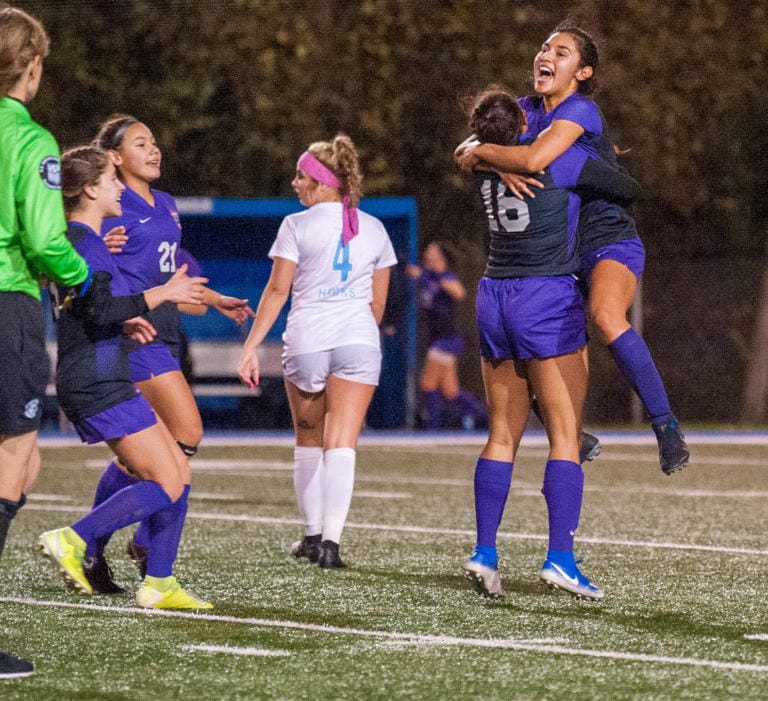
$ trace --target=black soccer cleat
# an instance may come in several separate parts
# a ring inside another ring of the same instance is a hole
[[[137,544],[133,535],[127,543],[126,552],[139,571],[142,579],[146,577],[147,569],[147,549],[144,547]]]
[[[26,677],[34,674],[34,666],[29,662],[23,659],[15,657],[5,653],[0,652],[0,679],[8,679]]]
[[[88,556],[84,557],[82,565],[85,576],[92,587],[94,594],[104,594],[109,595],[125,593],[125,589],[118,585],[113,578],[113,573],[106,559],[102,556]]]
[[[303,558],[307,558],[310,563],[316,564],[319,559],[321,551],[321,534],[306,536],[300,541],[296,541],[291,548],[291,553],[298,559]]]
[[[339,555],[339,544],[329,540],[326,540],[321,543],[320,553],[318,561],[319,567],[323,569],[338,569],[345,568],[346,564],[341,559]]]
[[[659,446],[659,460],[661,468],[664,474],[669,475],[681,470],[689,463],[690,454],[683,433],[679,426],[679,421],[675,416],[666,421],[652,424],[653,429]]]
[[[579,455],[579,460],[581,464],[588,461],[591,461],[600,454],[602,446],[598,437],[582,431]]]

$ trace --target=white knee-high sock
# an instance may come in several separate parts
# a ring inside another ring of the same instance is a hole
[[[296,498],[300,513],[304,521],[307,535],[316,535],[322,533],[323,509],[323,482],[324,464],[322,447],[315,447],[295,446],[294,451],[294,483]]]
[[[336,448],[328,450],[324,453],[324,462],[323,499],[324,505],[322,534],[323,540],[330,540],[339,544],[350,506],[353,492],[356,452],[353,448]]]

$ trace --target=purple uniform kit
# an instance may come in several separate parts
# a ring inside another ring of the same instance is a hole
[[[128,239],[121,252],[115,255],[115,262],[126,281],[131,292],[136,293],[167,282],[177,269],[176,255],[181,246],[181,227],[176,204],[171,196],[161,191],[151,190],[155,200],[154,206],[127,186],[122,197],[123,213],[121,217],[105,219],[102,229],[103,234],[117,226],[124,225]],[[179,345],[179,317],[176,305],[165,303],[145,315],[158,332],[152,345],[161,344],[167,346],[173,356],[177,357]],[[132,341],[128,347],[132,351],[142,348],[141,344]],[[145,379],[134,376],[134,380]],[[173,369],[179,369],[177,364]]]
[[[148,306],[142,293],[132,294],[106,246],[96,233],[85,225],[74,223],[69,226],[68,235],[75,248],[89,263],[94,274],[87,295],[75,299],[61,313],[57,323],[58,356],[56,378],[57,393],[61,407],[85,442],[94,443],[135,432],[155,423],[156,419],[146,400],[131,402],[122,416],[112,416],[118,422],[112,426],[94,416],[139,396],[130,378],[122,323],[128,319],[148,312]],[[101,427],[101,432],[94,430],[97,425]]]
[[[636,283],[641,278],[645,262],[645,249],[634,222],[622,205],[633,198],[626,198],[620,193],[608,195],[587,188],[581,191],[583,195],[577,234],[579,261],[578,273],[583,294],[590,299],[590,311],[594,314],[592,307],[601,303],[592,299],[593,273],[596,266],[603,261],[612,261],[622,266],[633,275]],[[604,340],[619,370],[640,398],[649,417],[659,445],[659,459],[663,473],[670,475],[686,466],[689,460],[689,452],[677,419],[672,410],[664,383],[644,339],[623,319],[610,319],[609,324],[626,328]],[[585,139],[601,160],[618,168],[615,151],[604,117],[592,99],[574,92],[551,111],[545,113],[543,100],[538,97],[524,97],[519,103],[526,113],[531,134],[535,136],[557,120],[570,121],[583,127],[585,133],[574,146]],[[598,314],[604,321],[608,317]]]

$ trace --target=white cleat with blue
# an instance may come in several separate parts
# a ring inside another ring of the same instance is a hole
[[[570,568],[547,559],[540,572],[540,579],[551,588],[564,590],[577,598],[594,601],[598,601],[604,598],[603,590],[591,583],[575,564]]]
[[[475,554],[465,562],[463,567],[465,575],[480,594],[490,599],[503,599],[504,597],[500,574],[497,567],[491,567],[482,563]]]

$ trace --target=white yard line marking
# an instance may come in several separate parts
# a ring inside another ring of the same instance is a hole
[[[361,490],[354,490],[354,497],[356,498],[360,497],[367,498],[390,499],[409,499],[413,498],[413,494],[402,492],[385,492]]]
[[[710,497],[761,499],[768,497],[768,491],[686,489],[652,486],[639,484],[625,487],[599,486],[585,486],[585,491],[593,493],[608,493],[640,495],[657,495],[671,497],[689,497],[693,498]],[[197,473],[208,471],[291,471],[293,467],[292,463],[272,460],[218,460],[195,459],[193,463],[193,471]],[[383,483],[397,485],[473,487],[473,479],[415,478],[406,477],[398,478],[368,476],[360,471],[356,478],[359,483]],[[541,496],[540,489],[537,485],[525,482],[517,482],[513,480],[512,487],[515,496]],[[198,493],[192,490],[189,498],[215,498],[215,493]],[[42,495],[32,494],[31,500],[56,500],[57,495]],[[355,491],[356,496],[370,496],[374,493]],[[241,497],[221,495],[222,500],[234,500]],[[86,461],[86,466],[96,466],[95,461]],[[58,500],[70,500],[70,497],[62,496]],[[413,496],[409,495],[400,497],[395,496],[391,498],[405,498]],[[748,464],[742,461],[738,464]],[[104,462],[98,462],[99,467]]]
[[[768,634],[745,634],[744,637],[747,640],[768,641]]]
[[[768,557],[768,550],[748,548],[666,542],[642,541],[577,536],[578,542],[599,545],[708,552],[724,554],[741,554]],[[455,536],[474,540],[476,533],[474,529],[452,529],[429,527],[348,522],[344,527],[368,530],[413,533],[440,536]],[[299,518],[263,517],[244,514],[228,514],[197,512],[189,512],[187,518],[202,520],[277,525],[304,525]],[[85,514],[89,507],[76,507],[60,505],[36,504],[28,504],[25,508],[31,510]],[[497,537],[513,540],[529,540],[546,541],[549,536],[542,534],[534,534],[500,531]]]
[[[189,500],[191,501],[195,500],[204,501],[244,501],[245,497],[241,494],[225,494],[213,492],[201,492],[193,489],[189,494]]]
[[[194,644],[192,645],[182,645],[181,649],[187,651],[197,651],[215,653],[220,653],[244,656],[257,656],[261,657],[276,656],[282,657],[291,655],[291,652],[283,650],[275,650],[251,647],[240,648],[236,647],[207,645],[203,644]]]
[[[0,597],[0,602],[43,607],[77,609],[109,613],[163,616],[197,621],[207,625],[213,622],[240,624],[254,626],[374,638],[380,638],[386,641],[401,641],[416,644],[506,649],[530,652],[611,659],[635,662],[690,666],[733,671],[768,673],[768,665],[748,664],[744,663],[683,657],[671,657],[619,651],[586,649],[522,640],[469,638],[361,629],[293,621],[239,617],[187,612],[81,604],[10,597]]]
[[[288,461],[281,460],[243,459],[212,459],[194,458],[191,462],[194,470],[218,471],[216,470],[231,471],[247,470],[251,471],[264,470],[273,471],[271,470],[284,471],[293,470],[293,463]],[[85,461],[85,466],[89,468],[104,468],[106,464],[103,460],[90,459]]]
[[[27,496],[30,502],[38,501],[47,502],[65,502],[72,501],[74,498],[68,495],[54,494],[33,493]]]
[[[422,448],[429,446],[452,446],[463,447],[484,445],[487,439],[486,433],[454,432],[426,433],[416,432],[366,432],[361,435],[360,443],[364,446],[390,446]],[[255,432],[208,432],[204,438],[203,445],[208,446],[259,447],[293,447],[296,437],[290,432]],[[768,446],[768,431],[702,431],[686,430],[686,439],[689,445],[729,445]],[[644,431],[610,431],[594,430],[604,447],[623,445],[657,445],[651,429]],[[38,443],[43,447],[84,447],[76,435],[60,435],[51,433],[38,436]],[[542,431],[528,431],[523,439],[522,446],[544,446],[548,440]]]

